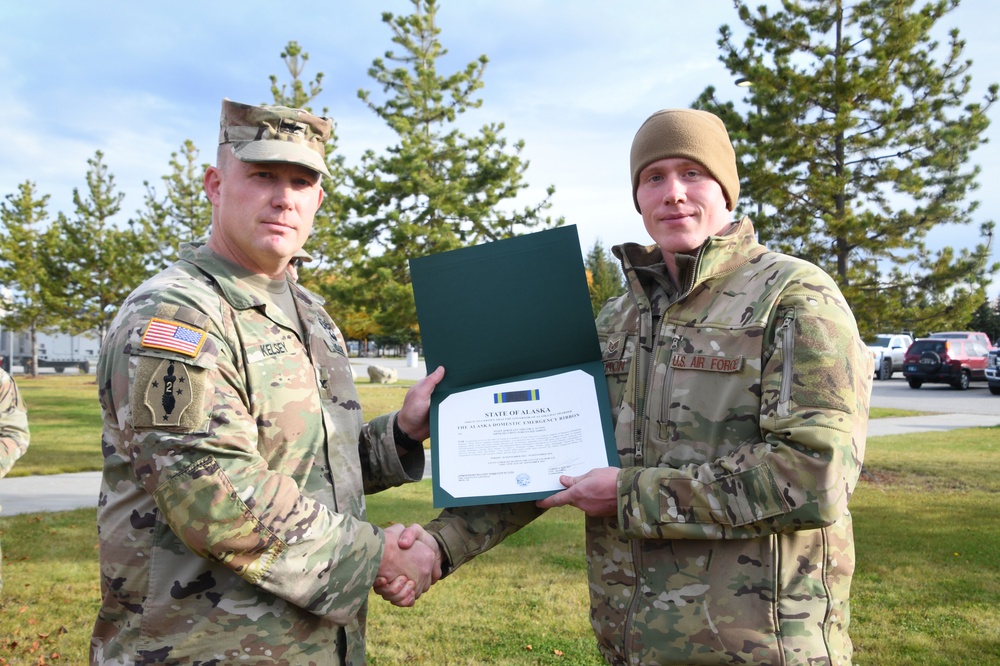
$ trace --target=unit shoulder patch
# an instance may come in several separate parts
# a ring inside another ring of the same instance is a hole
[[[131,391],[132,414],[131,421],[134,428],[166,427],[177,428],[191,432],[202,426],[205,415],[202,410],[207,371],[172,359],[143,356],[138,359]]]
[[[194,358],[200,351],[207,338],[207,332],[184,323],[153,317],[142,336],[141,345],[145,347],[171,351]]]

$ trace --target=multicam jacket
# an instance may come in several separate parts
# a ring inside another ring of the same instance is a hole
[[[723,236],[709,238],[687,263],[684,284],[657,320],[636,269],[663,263],[659,248],[628,244],[615,248],[630,284],[629,294],[607,302],[597,319],[613,413],[620,462],[618,516],[586,519],[591,618],[602,655],[613,665],[724,664],[851,664],[852,648],[848,635],[850,583],[854,567],[852,526],[847,504],[859,477],[865,445],[872,360],[861,341],[851,311],[831,278],[810,263],[766,250],[755,241],[751,221],[744,219]],[[432,524],[454,567],[496,543],[538,514],[530,504],[447,510]]]
[[[26,408],[13,379],[4,370],[0,369],[0,479],[8,473],[17,459],[21,457],[27,450],[29,443],[29,432]]]
[[[17,459],[25,453],[29,444],[29,432],[26,408],[17,389],[15,382],[4,370],[0,368],[0,479],[8,473]],[[0,592],[3,586],[2,578],[0,578]]]
[[[322,300],[297,285],[291,285],[304,339],[281,310],[265,305],[234,276],[228,264],[204,247],[184,246],[178,262],[142,285],[127,299],[106,337],[97,370],[104,425],[102,444],[105,460],[98,515],[103,600],[90,645],[93,664],[363,664],[366,600],[381,560],[384,534],[365,520],[364,494],[421,478],[424,452],[417,450],[400,460],[395,447],[391,414],[364,424],[342,336],[321,306]]]

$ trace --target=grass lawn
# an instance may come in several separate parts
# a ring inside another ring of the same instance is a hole
[[[871,419],[895,417],[902,417],[915,416],[925,414],[925,412],[921,412],[909,410],[904,410],[896,408],[889,408],[871,407],[869,413],[869,418]]]
[[[856,645],[855,664],[870,666],[1000,664],[1000,531],[996,515],[1000,490],[1000,428],[982,428],[869,439],[865,476],[851,503],[859,559],[852,592],[852,636]],[[406,663],[435,665],[494,664],[600,664],[589,625],[581,513],[566,508],[551,512],[436,586],[411,609],[397,609],[372,596],[369,620],[369,663],[378,666]],[[99,600],[99,590],[94,509],[0,518],[4,588],[0,604],[0,664],[86,664],[88,639]],[[20,383],[29,405],[33,439],[29,452],[14,469],[38,455],[35,469],[53,471],[75,441],[86,440],[79,456],[96,455],[99,421],[94,422],[96,386],[68,375]],[[422,522],[434,517],[430,483],[426,481],[369,497],[369,519],[378,524]],[[403,389],[360,384],[368,415],[390,411],[402,398]],[[74,405],[73,395],[88,396],[91,406]]]

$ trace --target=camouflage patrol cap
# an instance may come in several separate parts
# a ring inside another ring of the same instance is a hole
[[[219,144],[232,143],[235,157],[244,162],[283,162],[301,165],[331,177],[325,161],[325,144],[330,139],[332,123],[329,119],[316,116],[303,110],[280,106],[254,106],[223,99],[220,126]]]

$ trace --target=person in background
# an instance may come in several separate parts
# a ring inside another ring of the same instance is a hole
[[[29,445],[30,436],[26,408],[14,380],[7,372],[0,368],[0,479],[7,475],[17,459],[24,455]],[[0,577],[0,592],[2,592],[3,584],[2,577]]]
[[[223,100],[217,163],[206,171],[203,183],[214,213],[208,243],[181,246],[178,261],[137,288],[122,305],[102,345],[97,374],[103,419],[104,466],[98,513],[102,601],[91,638],[92,664],[364,664],[366,600],[376,576],[407,576],[409,604],[440,575],[431,548],[400,550],[396,544],[402,525],[384,529],[365,521],[364,494],[422,479],[430,397],[444,370],[434,372],[409,390],[399,411],[364,422],[342,334],[323,308],[323,300],[298,285],[287,270],[308,237],[323,196],[321,177],[329,175],[324,156],[332,122],[296,108],[249,105]]]
[[[567,488],[539,502],[447,509],[424,528],[408,527],[399,542],[437,545],[445,574],[490,548],[550,507],[569,505],[585,512],[591,619],[600,651],[609,664],[851,664],[849,597],[855,557],[849,501],[858,481],[864,454],[873,364],[849,307],[833,280],[816,265],[760,246],[750,219],[732,220],[740,188],[735,153],[723,123],[714,114],[692,109],[664,109],[651,115],[635,134],[630,155],[631,195],[653,245],[625,244],[614,248],[628,282],[627,293],[606,303],[597,318],[618,449],[617,465],[560,480]],[[406,579],[378,580],[375,590],[392,601]]]

